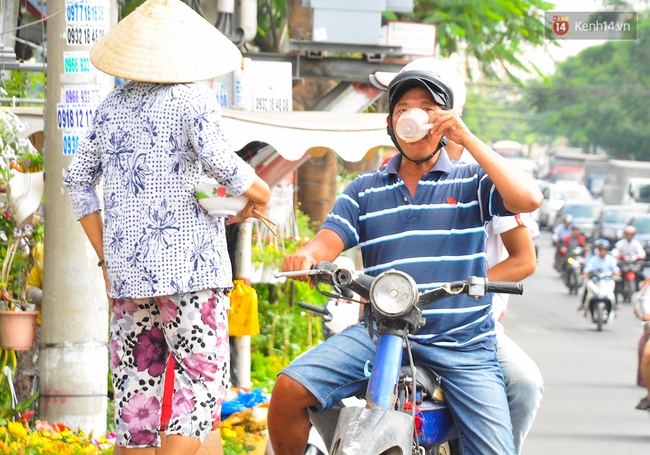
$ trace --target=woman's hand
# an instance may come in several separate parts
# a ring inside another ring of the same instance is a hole
[[[226,221],[228,225],[241,222],[245,222],[249,218],[256,218],[260,219],[266,210],[266,204],[257,203],[251,200],[249,200],[245,207],[240,212],[235,215],[230,215]]]
[[[108,292],[109,292],[111,287],[105,263],[103,263],[101,267],[102,267],[103,279],[104,277],[106,291],[109,304],[109,314],[113,312],[114,305],[115,301],[115,299],[109,296]]]

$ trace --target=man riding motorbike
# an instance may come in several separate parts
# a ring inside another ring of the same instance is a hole
[[[623,295],[623,301],[629,302],[631,297],[632,293],[639,289],[639,285],[645,277],[642,272],[640,261],[644,261],[646,257],[645,250],[639,241],[633,238],[637,229],[633,226],[629,225],[624,228],[624,233],[625,237],[617,242],[611,254],[618,260],[622,275],[624,279],[618,282],[616,286],[616,295]]]
[[[643,260],[647,257],[644,249],[640,242],[634,238],[637,229],[633,226],[629,225],[624,228],[624,233],[625,237],[617,242],[611,254],[617,259],[624,260],[629,258],[633,260]]]
[[[552,236],[553,245],[556,247],[555,255],[555,259],[553,267],[560,272],[560,267],[564,259],[564,255],[561,251],[561,247],[563,246],[563,239],[566,237],[571,235],[573,226],[573,215],[568,214],[563,217],[563,223],[557,225],[554,230]]]
[[[365,272],[374,275],[393,268],[412,275],[420,291],[431,289],[439,282],[464,279],[471,275],[486,276],[485,239],[484,224],[494,216],[532,211],[541,204],[542,196],[533,180],[474,136],[460,118],[465,92],[461,75],[435,58],[411,61],[388,85],[388,132],[400,153],[379,170],[361,174],[348,186],[317,234],[303,249],[284,259],[283,271],[308,270],[320,260],[332,261],[344,250],[361,244]],[[459,431],[464,454],[503,455],[515,452],[502,373],[497,360],[490,294],[476,300],[459,295],[441,301],[423,312],[427,323],[413,334],[414,360],[439,373],[442,388]],[[364,368],[367,359],[373,359],[376,347],[363,326],[355,325],[300,356],[279,374],[270,403],[268,427],[275,455],[301,454],[304,450],[309,428],[308,408],[325,410],[347,396],[363,392],[367,384]],[[422,138],[410,141],[396,135],[397,122],[410,111],[415,114],[423,110],[431,125]],[[477,161],[479,166],[452,164],[444,148],[444,136],[465,147]]]
[[[611,245],[609,241],[605,239],[599,239],[594,242],[595,253],[588,258],[583,271],[583,273],[587,279],[592,272],[611,272],[615,276],[620,276],[620,270],[614,257],[608,253]],[[585,307],[585,301],[587,294],[587,286],[585,286],[581,302],[576,311],[582,311]],[[616,305],[616,309],[619,309],[619,305]]]
[[[560,273],[564,273],[566,269],[567,261],[570,252],[576,247],[584,247],[586,242],[586,238],[580,233],[579,227],[575,225],[571,227],[571,233],[561,238],[561,243],[558,243],[559,252],[562,259],[558,265]]]

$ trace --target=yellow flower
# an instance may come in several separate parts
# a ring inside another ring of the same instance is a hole
[[[226,439],[231,439],[237,437],[237,433],[231,429],[227,428],[222,428],[221,431],[222,437]]]
[[[20,439],[21,438],[25,438],[27,435],[27,430],[23,424],[19,422],[8,422],[8,430],[10,434]]]

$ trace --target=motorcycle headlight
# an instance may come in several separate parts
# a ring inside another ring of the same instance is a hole
[[[400,271],[390,270],[379,275],[374,281],[370,290],[370,296],[377,312],[388,317],[397,317],[407,313],[416,303],[418,298],[418,290],[415,281],[408,275]]]
[[[567,260],[567,263],[570,265],[572,265],[574,261],[574,258],[573,257],[569,257]]]

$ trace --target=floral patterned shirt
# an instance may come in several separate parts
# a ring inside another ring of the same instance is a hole
[[[233,195],[240,195],[251,186],[255,178],[254,170],[233,152],[220,127],[220,108],[210,88],[199,84],[159,84],[139,82],[129,82],[112,91],[99,106],[87,135],[81,142],[64,179],[77,220],[101,209],[96,188],[103,176],[103,243],[106,266],[111,283],[110,296],[116,298],[139,298],[169,295],[214,288],[228,289],[232,287],[231,266],[226,246],[224,220],[207,215],[198,204],[194,186],[211,178],[226,186]]]

